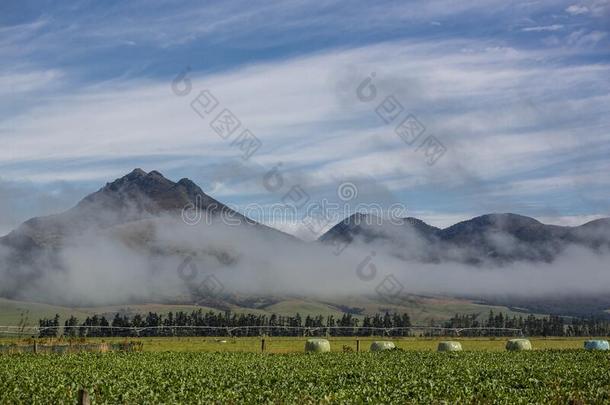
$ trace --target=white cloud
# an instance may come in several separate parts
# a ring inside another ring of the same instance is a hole
[[[463,221],[468,220],[475,217],[482,213],[444,213],[438,212],[420,211],[416,211],[409,214],[412,216],[418,218],[430,225],[443,229]]]
[[[608,36],[607,32],[596,30],[588,32],[584,29],[580,29],[571,33],[570,34],[567,39],[568,44],[572,45],[581,46],[593,46]]]
[[[542,26],[536,26],[523,28],[522,31],[527,32],[538,32],[553,31],[557,31],[562,29],[565,27],[561,24],[552,24],[554,25]]]
[[[0,138],[4,145],[0,153],[4,176],[39,181],[61,178],[68,180],[106,180],[128,170],[127,163],[146,159],[149,169],[178,168],[196,157],[200,166],[222,163],[228,159],[239,159],[239,151],[209,129],[209,120],[195,114],[189,104],[201,89],[210,89],[224,107],[233,111],[243,124],[264,142],[253,160],[265,169],[281,161],[287,171],[301,171],[311,184],[328,185],[342,178],[368,176],[395,192],[427,184],[459,185],[474,178],[489,180],[579,158],[588,145],[607,141],[607,116],[601,113],[608,100],[608,65],[598,64],[564,66],[551,62],[573,51],[522,49],[497,46],[488,42],[464,41],[398,42],[322,53],[281,61],[257,64],[228,72],[192,76],[193,92],[185,98],[172,94],[170,83],[148,80],[108,82],[56,97],[13,118],[10,122],[0,123]],[[426,126],[426,133],[435,135],[447,146],[448,152],[434,167],[428,166],[423,156],[404,143],[375,113],[375,107],[385,96],[391,94]],[[378,100],[367,104],[358,100],[355,91],[361,80],[375,71]],[[236,179],[216,184],[222,196],[243,194],[247,189]],[[61,167],[67,161],[82,162],[79,169]],[[31,162],[46,161],[44,173]]]
[[[579,188],[596,187],[606,188],[610,186],[610,180],[606,174],[608,169],[603,170],[597,170],[584,174],[575,174],[552,176],[515,181],[504,185],[501,190],[495,191],[494,194],[507,196],[532,195],[543,193],[558,192],[565,194],[577,193]]]
[[[575,16],[580,15],[589,15],[592,17],[601,18],[610,16],[610,0],[586,0],[581,2],[573,4],[566,8],[565,11],[570,14]]]
[[[565,11],[570,14],[575,15],[587,14],[589,11],[588,7],[584,6],[585,5],[573,4],[575,5],[570,5]]]
[[[48,90],[59,87],[59,82],[64,75],[61,71],[54,69],[35,71],[13,71],[0,74],[0,96],[19,96],[25,93],[31,93],[35,91],[41,91]]]
[[[594,220],[607,217],[607,215],[599,214],[594,215],[582,215],[560,216],[550,216],[552,217],[543,216],[536,218],[541,222],[547,224],[553,225],[568,226],[579,226]]]

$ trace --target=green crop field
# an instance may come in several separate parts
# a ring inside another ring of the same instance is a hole
[[[608,403],[610,399],[610,358],[607,352],[587,352],[583,350],[541,350],[528,352],[499,352],[467,351],[456,353],[441,353],[418,351],[393,351],[374,353],[281,354],[162,352],[61,355],[0,355],[0,403],[32,404],[45,403],[75,403],[79,389],[84,388],[90,393],[92,403],[288,403],[437,403],[441,401],[452,403],[503,403],[508,404],[531,403]]]

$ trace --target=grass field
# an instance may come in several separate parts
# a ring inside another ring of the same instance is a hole
[[[522,315],[527,315],[521,312],[516,312],[506,307],[481,304],[470,301],[450,298],[437,298],[413,296],[399,305],[385,303],[362,297],[354,298],[345,297],[336,302],[316,301],[290,298],[280,299],[272,304],[254,307],[236,306],[230,306],[231,311],[235,313],[242,313],[288,315],[299,313],[303,316],[315,316],[319,315],[341,317],[344,312],[344,306],[361,309],[367,314],[389,312],[408,313],[414,324],[426,325],[432,322],[447,320],[457,313],[464,314],[475,314],[485,317],[491,309],[496,313],[502,312],[505,316]],[[193,305],[147,304],[139,304],[91,307],[66,307],[39,303],[10,300],[0,297],[0,325],[4,326],[25,324],[30,326],[38,324],[38,320],[44,318],[52,318],[58,313],[63,321],[74,315],[82,322],[86,317],[96,314],[111,318],[117,313],[132,317],[136,314],[145,314],[152,312],[163,314],[180,311],[190,312],[198,310],[218,312],[218,309]],[[360,314],[355,318],[363,318]]]
[[[75,403],[79,389],[84,388],[90,393],[92,403],[387,403],[498,403],[506,404],[545,403],[567,404],[606,403],[610,400],[610,358],[606,352],[587,352],[583,350],[541,350],[529,352],[498,352],[470,351],[455,353],[437,353],[425,351],[394,351],[375,353],[280,354],[166,352],[59,355],[0,355],[0,403],[22,404]]]
[[[92,342],[114,342],[127,340],[142,342],[145,352],[246,352],[257,353],[261,352],[261,338],[193,337],[152,337],[150,338],[91,338],[86,340]],[[368,351],[371,342],[375,340],[392,340],[398,348],[408,351],[435,351],[440,340],[456,340],[461,342],[464,351],[504,351],[507,338],[456,338],[452,337],[430,338],[352,337],[330,337],[331,350],[335,352],[342,352],[346,346],[355,351],[359,340],[359,351]],[[265,337],[265,352],[272,353],[290,353],[303,351],[306,339],[302,337]],[[540,338],[530,338],[534,350],[543,350],[582,349],[585,338]],[[23,342],[23,339],[7,338],[0,338],[0,344],[6,344]]]

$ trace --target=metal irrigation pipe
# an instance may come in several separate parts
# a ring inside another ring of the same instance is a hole
[[[509,331],[523,336],[523,329],[513,328],[485,327],[470,327],[458,328],[427,326],[393,327],[388,328],[382,327],[340,326],[330,326],[310,327],[259,325],[226,327],[228,326],[211,326],[191,325],[169,326],[162,325],[158,326],[132,327],[83,325],[81,326],[50,326],[46,327],[32,326],[25,327],[21,326],[0,326],[0,334],[4,333],[9,334],[24,334],[39,333],[54,330],[64,330],[77,329],[90,330],[94,331],[105,330],[127,331],[134,332],[138,335],[142,332],[152,330],[158,330],[167,331],[188,329],[193,330],[207,330],[226,331],[228,336],[231,336],[233,332],[244,330],[257,330],[261,331],[265,330],[284,331],[301,331],[310,335],[315,332],[320,331],[330,332],[332,330],[350,330],[354,332],[383,332],[383,335],[388,335],[392,332],[411,331],[438,331],[453,332],[456,336],[465,331]]]

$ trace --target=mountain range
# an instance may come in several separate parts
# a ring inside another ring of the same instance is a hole
[[[583,246],[595,250],[610,246],[610,218],[598,219],[576,227],[547,225],[529,217],[510,213],[482,215],[442,229],[427,224],[420,219],[409,217],[392,221],[363,213],[356,213],[337,224],[319,238],[320,243],[350,243],[356,240],[365,244],[384,243],[393,247],[394,254],[405,259],[432,262],[455,260],[472,264],[477,264],[487,260],[497,263],[525,260],[550,262],[569,245]],[[31,264],[47,254],[61,248],[66,239],[84,232],[99,231],[164,215],[181,215],[185,207],[196,208],[201,216],[213,217],[220,215],[232,218],[241,225],[250,226],[279,238],[296,239],[291,236],[247,218],[206,194],[193,182],[186,177],[174,183],[157,171],[145,172],[141,169],[134,170],[81,200],[76,206],[62,213],[28,220],[17,229],[0,239],[0,246],[10,253],[5,266],[23,263]],[[411,244],[422,245],[415,256]]]
[[[67,267],[94,266],[99,259],[75,260],[65,253],[83,250],[83,241],[90,240],[89,249],[102,251],[106,240],[121,246],[121,251],[138,252],[155,274],[162,274],[166,265],[174,266],[186,255],[193,257],[206,268],[220,271],[238,264],[249,273],[262,276],[276,255],[286,250],[288,256],[301,254],[305,246],[320,246],[329,248],[302,254],[306,258],[312,255],[330,254],[331,248],[338,245],[351,246],[355,249],[379,249],[406,263],[455,263],[474,266],[487,265],[497,267],[516,262],[551,263],[568,248],[575,247],[597,253],[610,249],[610,218],[599,219],[576,227],[546,225],[532,218],[509,213],[484,215],[441,229],[412,217],[390,220],[359,212],[344,219],[314,242],[305,242],[246,217],[204,193],[202,189],[186,177],[175,183],[156,171],[147,172],[136,169],[82,199],[76,206],[62,213],[30,219],[0,240],[0,296],[7,298],[32,298],[24,292],[35,286],[36,295],[58,281],[44,277],[50,273],[68,274]],[[185,206],[213,221],[208,229],[203,223],[201,233],[193,233],[183,221]],[[121,277],[125,260],[99,254],[102,259],[117,259],[107,268],[118,267],[120,272],[112,277]],[[221,215],[232,218],[238,226],[232,226],[218,219]],[[256,261],[243,252],[249,249],[261,253]],[[212,306],[218,302],[210,299],[204,302]],[[266,245],[255,245],[258,240],[266,240]],[[273,284],[273,276],[268,276],[267,284]],[[275,295],[282,295],[282,291],[273,290]]]
[[[551,262],[569,246],[580,246],[596,252],[610,247],[610,218],[597,219],[576,227],[547,225],[529,217],[510,213],[498,213],[482,215],[453,225],[443,229],[431,226],[420,220],[412,217],[390,220],[367,214],[357,213],[345,219],[325,233],[319,240],[325,243],[352,243],[355,239],[366,244],[386,244],[397,257],[425,262],[439,262],[445,260],[451,260],[475,265],[484,263],[501,264],[511,263],[516,261]]]

